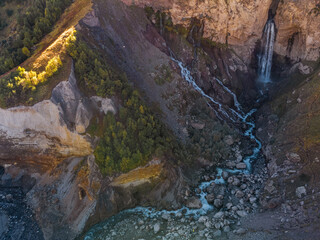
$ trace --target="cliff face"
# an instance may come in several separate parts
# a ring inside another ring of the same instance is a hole
[[[61,123],[59,108],[50,101],[44,101],[32,107],[20,107],[6,110],[0,109],[0,123],[1,128],[0,135],[0,162],[9,163],[8,159],[13,163],[17,162],[23,165],[31,165],[43,167],[55,165],[55,162],[47,160],[54,156],[59,159],[71,156],[78,156],[90,154],[92,150],[89,142],[82,136],[70,131],[65,124]],[[37,164],[43,162],[39,165]]]
[[[32,167],[43,170],[47,170],[55,166],[62,160],[71,157],[78,157],[90,155],[93,151],[90,138],[83,134],[88,126],[93,115],[102,113],[105,114],[109,111],[115,113],[116,111],[113,102],[109,99],[94,97],[88,98],[83,96],[78,89],[74,72],[73,66],[68,81],[64,81],[60,83],[53,89],[51,99],[43,101],[31,107],[26,107],[22,106],[8,109],[0,109],[0,163],[11,164],[15,163],[21,166]]]
[[[190,0],[186,1],[182,0],[160,1],[147,1],[143,0],[139,1],[123,0],[126,4],[130,4],[134,3],[140,6],[151,6],[163,10],[167,10],[170,14],[174,24],[180,24],[188,28],[190,25],[192,18],[197,18],[205,21],[204,37],[216,42],[225,44],[227,43],[234,47],[244,60],[246,61],[250,60],[250,56],[255,47],[255,42],[261,37],[262,31],[268,17],[268,13],[272,0],[244,1],[237,0],[233,1],[218,0],[214,1],[204,0],[206,1]]]
[[[108,112],[116,113],[115,103],[110,99],[94,96],[89,98],[83,95],[78,88],[74,71],[72,67],[69,79],[60,83],[53,89],[51,99],[43,101],[31,107],[22,106],[8,109],[0,109],[0,164],[4,166],[0,176],[0,186],[22,187],[26,195],[27,203],[32,207],[45,239],[73,239],[85,229],[115,214],[124,209],[144,204],[162,207],[179,206],[179,199],[177,195],[184,184],[183,176],[179,168],[168,165],[159,160],[114,180],[112,177],[104,178],[95,162],[93,151],[93,136],[83,135],[90,122],[92,116],[104,115]],[[4,229],[9,234],[10,230]]]
[[[250,60],[250,56],[254,49],[255,43],[261,36],[262,30],[266,22],[270,5],[273,0],[262,1],[264,0],[252,1],[227,1],[223,0],[213,1],[199,1],[194,0],[190,1],[176,1],[172,9],[169,10],[173,18],[174,23],[189,26],[190,20],[194,17],[205,20],[204,37],[216,42],[229,44],[235,48],[245,61]]]
[[[275,47],[275,51],[279,54],[295,60],[303,59],[311,61],[316,61],[320,56],[320,41],[319,43],[320,35],[320,15],[317,16],[311,12],[319,1],[311,0],[306,1],[302,0],[294,1],[285,0],[280,2],[275,19],[276,24],[278,31]]]
[[[244,1],[236,0],[228,1],[222,0],[212,1],[206,0],[202,1],[194,0],[164,0],[160,1],[144,0],[121,0],[127,4],[135,4],[141,6],[151,6],[155,8],[169,12],[172,18],[174,24],[181,24],[186,27],[190,27],[191,19],[194,18],[203,19],[205,22],[204,37],[216,42],[223,43],[227,43],[241,56],[246,63],[249,63],[257,42],[261,38],[265,24],[268,18],[269,8],[275,15],[275,21],[278,30],[275,47],[275,52],[282,56],[287,56],[295,60],[302,59],[314,61],[318,59],[320,46],[319,39],[319,23],[320,16],[317,17],[310,11],[316,6],[317,0],[281,1],[277,9],[277,1],[272,0]]]

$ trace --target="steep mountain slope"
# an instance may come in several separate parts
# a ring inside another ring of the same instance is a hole
[[[307,225],[315,221],[316,223],[318,205],[319,191],[318,180],[319,182],[319,162],[318,158],[319,152],[319,126],[318,122],[319,116],[319,101],[318,97],[319,93],[318,82],[320,78],[319,73],[319,67],[314,72],[306,76],[300,73],[296,75],[296,81],[292,78],[286,79],[281,88],[271,95],[270,99],[260,111],[259,120],[259,125],[262,131],[258,134],[265,143],[265,154],[269,160],[268,166],[270,177],[268,183],[270,187],[266,189],[264,206],[272,208],[282,205],[290,206],[291,211],[299,211],[300,206],[303,210],[299,219],[299,224],[305,223]],[[294,220],[288,222],[287,225],[293,227],[295,224]]]
[[[32,47],[33,53],[21,66],[26,69],[14,68],[0,78],[0,106],[8,109],[0,109],[0,165],[0,184],[4,203],[0,202],[0,231],[8,236],[14,234],[13,222],[4,221],[10,214],[5,208],[12,200],[12,189],[18,188],[22,191],[14,194],[30,205],[41,229],[40,239],[74,239],[96,224],[126,209],[140,206],[170,209],[177,209],[184,205],[189,207],[182,214],[192,209],[202,209],[203,197],[219,211],[198,220],[182,215],[178,218],[195,226],[201,225],[199,232],[211,237],[251,239],[258,234],[263,237],[284,237],[282,231],[289,231],[294,240],[302,235],[294,235],[296,227],[304,227],[317,237],[319,188],[319,140],[318,107],[319,55],[319,16],[313,11],[318,1],[252,1],[110,0],[76,0],[61,16],[52,31],[44,37],[40,43]],[[272,75],[278,81],[262,88],[256,84],[259,54],[262,48],[261,37],[268,19],[274,20],[276,29],[274,65]],[[242,174],[249,168],[244,160],[260,148],[258,139],[252,136],[255,127],[252,108],[258,108],[257,121],[257,134],[262,143],[268,171],[265,176],[264,156],[259,155],[252,175]],[[197,188],[199,181],[209,180],[225,181],[225,185],[215,184]],[[38,229],[37,224],[28,225],[24,219],[22,227],[17,228],[21,238],[24,229]],[[249,217],[257,220],[253,225],[243,216],[265,209],[263,214],[253,214]],[[159,234],[155,226],[141,224],[140,230],[152,228],[151,234]],[[169,222],[177,212],[161,216],[161,220]],[[254,232],[238,229],[238,220]],[[264,215],[270,220],[265,226],[259,225]],[[272,208],[279,219],[270,221]],[[30,209],[20,211],[30,216]],[[136,221],[128,221],[136,229]],[[185,234],[180,227],[178,236]],[[215,172],[217,166],[224,170]]]

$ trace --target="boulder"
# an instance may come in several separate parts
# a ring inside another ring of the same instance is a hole
[[[313,68],[309,66],[305,65],[304,65],[301,63],[299,63],[298,68],[300,73],[304,75],[306,75],[310,74],[313,70]]]
[[[257,200],[257,198],[255,197],[250,197],[249,200],[251,204],[255,203]]]
[[[227,202],[226,207],[228,210],[232,208],[233,204],[232,203],[228,203]]]
[[[198,220],[199,223],[204,223],[208,221],[209,220],[207,216],[201,216]]]
[[[202,207],[202,203],[201,203],[200,199],[199,199],[195,197],[191,198],[187,201],[186,207],[187,206],[188,208],[195,209],[200,209]]]
[[[239,217],[243,217],[247,216],[247,212],[243,210],[239,210],[236,212]]]
[[[223,229],[224,232],[227,233],[231,231],[229,230],[231,230],[229,226],[225,226]]]
[[[214,186],[208,186],[210,187],[206,187],[208,188],[206,189],[208,194],[210,194],[214,192]]]
[[[296,153],[287,153],[286,156],[289,161],[292,162],[296,163],[301,161],[301,157]]]
[[[242,235],[246,233],[246,230],[244,228],[240,228],[236,230],[233,232],[239,235]]]
[[[302,198],[303,195],[306,195],[306,188],[303,186],[299,187],[296,189],[296,195],[298,198]]]
[[[219,209],[223,206],[223,201],[220,199],[215,199],[214,202],[214,206]]]
[[[209,194],[206,196],[206,200],[207,200],[209,204],[213,204],[215,199],[215,198],[214,194]]]
[[[153,228],[154,229],[154,233],[158,233],[160,230],[160,223],[156,223]]]
[[[163,218],[161,219],[168,220],[170,219],[170,214],[168,213],[163,213],[161,217]]]
[[[238,190],[235,195],[237,198],[241,198],[245,195],[244,194],[242,191]]]
[[[214,238],[220,237],[222,234],[221,230],[218,230],[214,232],[213,235]]]
[[[236,163],[236,168],[239,169],[246,169],[247,167],[245,163],[241,162],[237,164]]]
[[[234,140],[232,136],[231,135],[227,135],[224,139],[224,142],[228,145],[230,146],[234,144]]]
[[[196,129],[201,130],[205,127],[205,123],[191,123],[191,126]]]
[[[229,175],[229,173],[225,171],[222,172],[222,177],[224,180],[228,179]]]
[[[233,180],[232,184],[235,186],[239,186],[240,184],[240,180],[236,177],[234,177]]]
[[[215,220],[216,219],[219,219],[223,217],[224,216],[224,212],[220,212],[222,211],[219,212],[214,215]]]
[[[226,166],[229,168],[234,168],[236,165],[237,164],[233,161],[228,161],[227,163],[226,161]]]

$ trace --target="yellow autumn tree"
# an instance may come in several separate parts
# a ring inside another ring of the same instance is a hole
[[[44,82],[50,77],[54,75],[59,69],[62,65],[62,62],[59,56],[51,59],[48,63],[44,71],[38,74],[37,72],[30,70],[32,71],[27,71],[23,68],[22,67],[18,67],[18,76],[14,78],[18,86],[20,85],[24,88],[35,90],[37,85]]]

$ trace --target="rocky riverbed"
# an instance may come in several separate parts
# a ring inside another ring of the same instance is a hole
[[[87,233],[84,239],[88,240],[91,239],[214,239],[217,237],[227,237],[245,234],[247,230],[240,226],[240,219],[258,211],[258,205],[259,187],[264,179],[253,175],[239,177],[232,176],[228,178],[228,184],[219,186],[209,186],[206,191],[208,192],[207,199],[215,206],[214,210],[203,216],[196,214],[189,214],[186,210],[171,212],[164,212],[158,215],[151,215],[148,211],[135,213],[124,212],[97,226]],[[197,196],[198,189],[195,189],[194,195]],[[196,207],[197,203],[193,203],[192,206]]]
[[[265,166],[263,157],[258,158],[252,174],[245,174],[242,172],[238,174],[234,174],[230,172],[240,171],[247,168],[242,159],[243,152],[239,150],[238,142],[233,149],[233,154],[237,160],[233,161],[226,161],[222,172],[217,172],[214,167],[208,167],[200,170],[197,174],[201,177],[199,182],[200,186],[188,190],[184,193],[185,207],[181,209],[170,211],[163,210],[159,211],[149,208],[139,208],[124,211],[108,220],[93,227],[83,238],[84,240],[97,239],[214,239],[218,237],[225,238],[229,238],[232,236],[241,236],[247,232],[246,228],[241,227],[241,219],[258,212],[260,208],[259,198],[267,176],[267,170]]]

